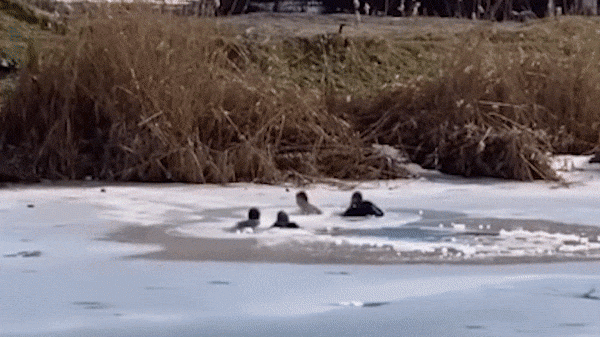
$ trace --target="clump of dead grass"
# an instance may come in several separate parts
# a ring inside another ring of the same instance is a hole
[[[405,148],[413,160],[420,164],[454,174],[491,176],[523,180],[541,178],[552,179],[557,178],[548,163],[548,153],[581,153],[590,150],[598,142],[600,122],[600,65],[596,60],[600,46],[595,22],[565,20],[564,22],[545,22],[540,29],[507,34],[488,30],[474,31],[464,36],[464,42],[457,45],[451,56],[445,60],[438,78],[431,80],[418,80],[407,83],[397,90],[383,94],[376,99],[345,104],[330,105],[330,109],[342,109],[348,117],[355,119],[355,124],[361,131],[365,141],[374,141]],[[531,35],[543,35],[546,39],[531,38]]]
[[[38,66],[29,68],[21,77],[18,89],[0,115],[2,143],[4,160],[15,162],[4,174],[24,178],[76,179],[91,178],[118,180],[207,182],[257,181],[273,182],[299,175],[304,179],[323,176],[342,178],[378,178],[382,172],[395,177],[402,175],[383,161],[374,160],[373,153],[344,120],[324,111],[320,93],[289,84],[285,86],[262,74],[250,61],[250,51],[233,33],[209,20],[160,16],[128,8],[120,14],[112,7],[110,14],[97,13],[72,29],[74,36],[65,47],[40,56]]]
[[[417,75],[432,77],[437,72],[437,62],[434,56],[439,51],[434,43],[427,41],[416,43],[395,37],[379,36],[347,36],[343,34],[331,33],[319,34],[311,36],[274,36],[249,28],[246,33],[240,35],[240,39],[248,48],[250,61],[259,66],[262,71],[280,81],[291,82],[302,87],[317,89],[323,91],[365,96],[377,95],[381,89],[392,86],[398,81],[408,79]]]

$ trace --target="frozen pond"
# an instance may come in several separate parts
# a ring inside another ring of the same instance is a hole
[[[355,187],[387,213],[384,217],[347,221],[337,215],[348,205],[351,191],[321,184],[306,189],[311,201],[323,209],[322,216],[295,215],[294,187],[242,184],[228,186],[120,184],[112,185],[93,183],[58,185],[8,186],[0,189],[0,301],[0,336],[194,336],[205,335],[254,336],[276,335],[307,336],[423,335],[448,336],[600,336],[600,266],[596,250],[600,211],[600,169],[575,157],[574,170],[564,173],[568,184],[539,182],[523,183],[484,179],[469,180],[430,173],[420,180],[362,183]],[[261,224],[255,233],[232,233],[225,230],[244,217],[249,207],[261,208]],[[279,210],[286,210],[301,230],[268,230]],[[539,261],[564,261],[551,263],[530,263]]]
[[[97,260],[50,267],[26,266],[37,272],[25,272],[8,268],[0,277],[3,287],[2,335],[79,336],[160,336],[169,335],[192,336],[205,335],[254,336],[277,335],[305,336],[424,335],[447,336],[592,336],[600,334],[598,294],[585,295],[600,286],[597,264],[585,263],[497,266],[441,266],[419,265],[377,266],[340,266],[196,262],[159,262],[143,260]]]

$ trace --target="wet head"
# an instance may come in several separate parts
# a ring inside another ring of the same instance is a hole
[[[277,220],[273,225],[273,227],[286,228],[299,228],[299,227],[296,223],[290,222],[289,223],[289,218],[287,214],[283,211],[279,211],[277,215]]]
[[[289,218],[287,214],[283,211],[279,211],[277,215],[277,222],[280,223],[287,223],[289,222]]]
[[[256,208],[252,208],[249,210],[249,214],[248,218],[251,220],[258,220],[260,216],[260,213],[258,209]]]
[[[353,194],[351,198],[351,206],[354,205],[360,205],[358,204],[362,203],[362,196],[361,192],[358,191],[354,193]]]
[[[296,193],[296,201],[297,205],[301,207],[304,206],[308,204],[308,199],[307,194],[303,191]]]
[[[362,216],[373,215],[379,217],[384,215],[383,211],[376,206],[371,202],[362,199],[362,194],[358,191],[352,194],[350,207],[341,215],[344,216]]]
[[[260,217],[260,213],[258,209],[256,208],[251,208],[249,211],[248,216],[248,220],[241,221],[237,223],[235,229],[239,230],[242,229],[250,228],[254,229],[260,225],[259,219]]]

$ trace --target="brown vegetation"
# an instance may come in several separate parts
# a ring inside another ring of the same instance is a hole
[[[371,158],[374,154],[350,128],[348,123],[324,111],[320,93],[289,84],[281,85],[252,67],[247,48],[225,29],[220,29],[211,21],[166,17],[139,11],[132,15],[123,14],[114,19],[101,15],[78,28],[77,37],[62,49],[42,56],[39,63],[31,66],[22,74],[18,88],[2,112],[3,174],[23,179],[42,177],[53,179],[82,179],[88,176],[100,179],[156,181],[217,182],[246,181],[275,182],[291,176],[310,177],[362,178],[400,175],[384,161]]]
[[[454,35],[440,42],[399,40],[326,34],[313,37],[269,38],[247,30],[243,35],[211,18],[182,18],[153,14],[137,7],[119,10],[96,14],[73,23],[64,45],[34,56],[20,78],[18,89],[0,112],[0,179],[83,179],[206,182],[309,180],[319,177],[354,179],[406,177],[407,172],[372,147],[373,143],[390,144],[408,153],[414,162],[455,174],[491,176],[524,180],[555,177],[548,164],[548,152],[580,153],[591,149],[598,142],[600,66],[594,56],[600,46],[593,19],[548,21],[518,32],[500,32],[485,28]],[[411,75],[416,68],[423,67],[424,78]],[[443,53],[447,55],[438,66],[435,60]]]
[[[551,180],[556,177],[548,165],[548,153],[582,153],[594,147],[600,134],[600,90],[599,84],[600,67],[596,55],[599,48],[597,22],[572,18],[567,18],[560,22],[550,22],[551,31],[530,30],[519,33],[472,30],[453,51],[453,56],[446,59],[439,77],[429,81],[414,82],[390,93],[386,93],[366,104],[362,102],[354,103],[352,115],[366,142],[377,141],[406,148],[413,160],[427,167],[433,167],[452,174],[492,176],[523,180],[542,178]],[[501,38],[505,43],[497,43]]]

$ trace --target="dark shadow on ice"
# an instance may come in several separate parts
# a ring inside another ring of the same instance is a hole
[[[215,285],[230,285],[230,282],[229,281],[225,281],[216,280],[212,281],[209,281],[208,284]]]
[[[333,271],[328,271],[326,272],[325,273],[325,274],[332,275],[342,275],[347,276],[345,275],[350,275],[350,273],[345,271],[341,271],[337,272]]]
[[[481,325],[468,325],[464,327],[471,330],[485,329],[485,326]]]
[[[342,302],[331,305],[337,306],[348,307],[354,307],[371,308],[378,307],[386,305],[391,304],[391,302],[381,301],[383,302],[368,302],[354,301],[351,301],[347,302]]]
[[[553,294],[553,296],[565,297],[569,297],[579,299],[596,300],[600,300],[600,293],[598,292],[597,291],[595,287],[592,287],[588,292],[581,294],[583,293],[563,293]],[[559,290],[555,289],[551,289],[552,291],[559,292]]]
[[[85,309],[94,310],[107,309],[111,307],[109,304],[95,301],[78,301],[71,303],[74,305],[80,306],[84,308]]]
[[[35,250],[37,251],[22,251],[17,253],[9,254],[5,254],[4,257],[16,257],[20,256],[25,258],[32,257],[39,257],[42,255],[41,251]]]
[[[372,307],[377,307],[390,304],[390,302],[367,302],[363,304],[363,307],[371,308]]]
[[[564,327],[584,327],[588,325],[587,323],[561,323],[563,324],[559,324],[559,326]]]
[[[597,293],[595,296],[596,290],[595,288],[591,288],[588,292],[582,295],[581,294],[581,298],[586,299],[596,300],[600,300],[600,293]]]

